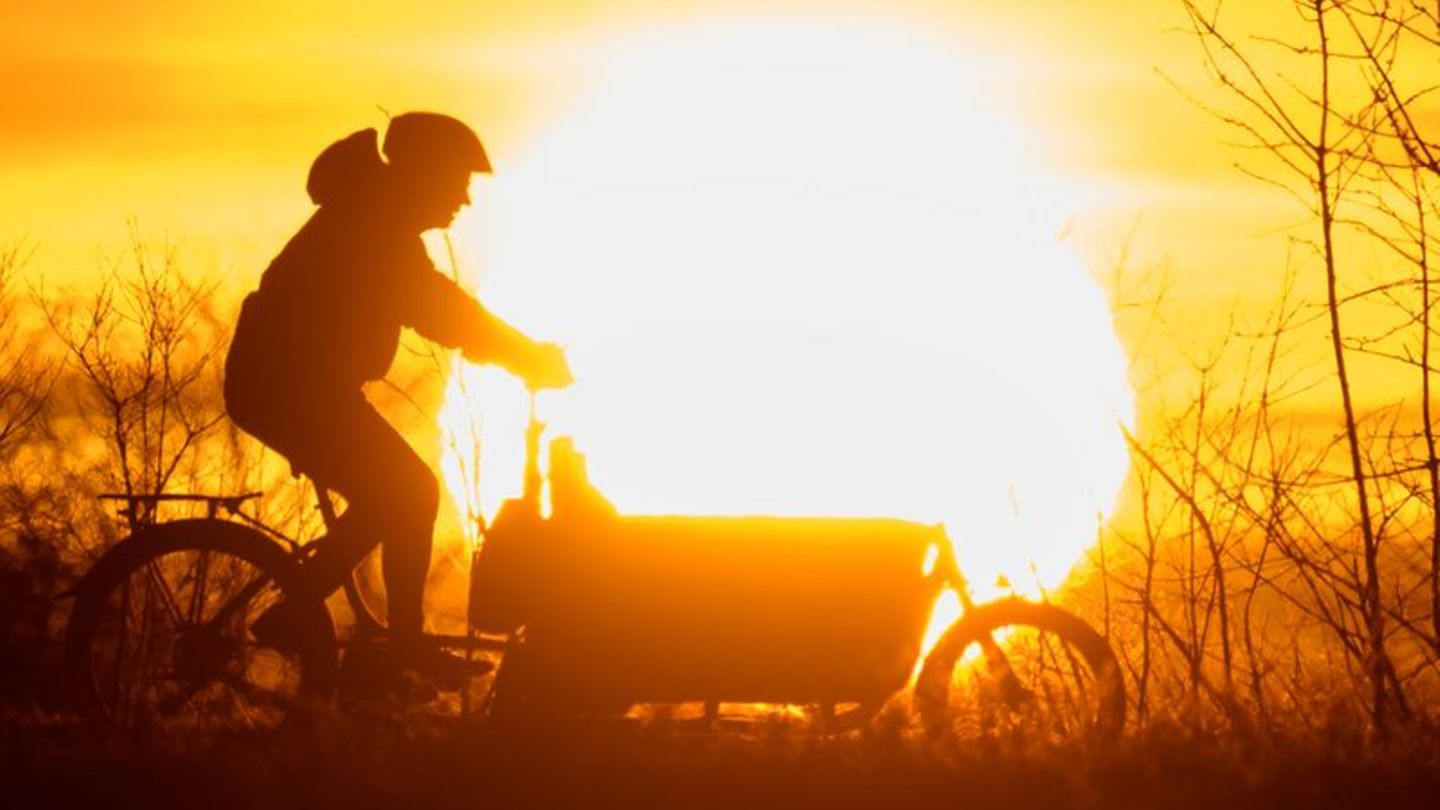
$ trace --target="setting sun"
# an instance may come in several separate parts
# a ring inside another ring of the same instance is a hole
[[[471,278],[489,305],[567,345],[580,383],[573,390],[541,399],[551,435],[572,434],[588,457],[592,479],[625,513],[883,515],[946,524],[978,595],[994,594],[998,574],[1026,595],[1057,586],[1094,540],[1098,517],[1108,511],[1128,463],[1116,422],[1130,418],[1125,366],[1102,294],[1059,238],[1080,197],[1036,160],[985,81],[994,64],[905,26],[726,21],[650,29],[593,43],[587,92],[475,187],[476,210],[455,229],[462,265],[484,268]],[[452,383],[442,422],[454,431],[479,414],[484,452],[482,495],[488,511],[518,489],[524,397],[498,374],[469,370],[468,399]],[[453,458],[447,480],[464,502]]]

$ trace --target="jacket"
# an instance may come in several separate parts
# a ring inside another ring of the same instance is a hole
[[[522,363],[531,341],[486,311],[472,296],[432,266],[418,233],[397,224],[387,214],[384,196],[385,165],[379,159],[376,130],[366,129],[334,143],[315,160],[306,187],[318,209],[267,267],[257,288],[244,302],[226,365],[226,401],[233,415],[265,400],[270,410],[276,397],[307,399],[358,390],[364,382],[383,378],[394,358],[403,326],[446,346],[461,349],[470,360],[496,363],[523,375]]]

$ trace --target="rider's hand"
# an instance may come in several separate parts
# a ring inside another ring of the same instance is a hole
[[[563,350],[559,345],[552,343],[537,343],[534,347],[534,351],[525,376],[526,386],[532,390],[555,389],[567,387],[573,383],[574,379]]]

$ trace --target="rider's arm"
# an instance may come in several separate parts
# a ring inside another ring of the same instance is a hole
[[[423,336],[449,347],[461,349],[465,357],[472,362],[495,364],[528,381],[542,384],[554,375],[552,352],[487,310],[472,296],[451,279],[431,267],[419,270],[413,275],[406,323]]]

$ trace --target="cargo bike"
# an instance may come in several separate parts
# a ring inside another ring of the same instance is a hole
[[[1123,728],[1127,702],[1121,672],[1107,640],[1079,617],[1055,605],[1012,597],[982,604],[973,603],[944,527],[890,519],[620,515],[588,481],[583,460],[566,438],[549,442],[548,477],[538,464],[543,429],[532,392],[523,495],[503,503],[472,560],[468,632],[426,638],[477,663],[478,682],[466,685],[468,711],[522,727],[535,721],[625,714],[635,706],[681,704],[703,707],[702,721],[713,722],[725,706],[775,703],[802,708],[822,729],[859,726],[909,688],[923,729],[936,738],[962,738],[1006,730],[1046,737],[1113,736]],[[385,630],[353,573],[342,591],[349,615],[342,640],[327,602],[295,598],[295,584],[319,539],[302,545],[245,512],[250,494],[231,496],[148,494],[118,496],[132,532],[98,559],[73,590],[75,602],[66,633],[65,677],[82,713],[103,725],[127,730],[278,725],[302,707],[326,703],[347,684],[346,672],[384,642]],[[257,642],[250,626],[266,609],[289,597],[302,644],[280,651]],[[922,648],[938,597],[953,590],[963,611],[927,650]],[[161,506],[177,501],[203,505],[205,517],[160,521]],[[336,510],[317,481],[325,524],[332,527]]]

